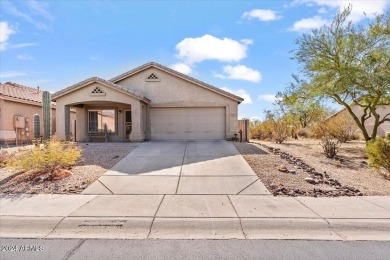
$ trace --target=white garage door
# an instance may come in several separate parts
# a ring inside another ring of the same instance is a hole
[[[151,140],[206,140],[225,139],[225,107],[205,107],[203,108],[151,108],[150,112],[151,116]]]

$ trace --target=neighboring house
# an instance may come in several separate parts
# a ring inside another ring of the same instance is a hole
[[[33,118],[34,114],[38,114],[40,118],[40,131],[39,136],[43,135],[42,101],[42,91],[38,88],[33,88],[20,85],[15,83],[8,82],[6,83],[0,83],[0,143],[7,144],[12,144],[19,143],[19,144],[31,142],[34,137],[34,125]],[[55,133],[55,104],[51,103],[51,121],[52,133]],[[72,112],[72,119],[74,120],[76,114]]]
[[[200,81],[154,62],[150,62],[120,75],[110,80],[106,80],[96,77],[91,78],[57,92],[52,96],[52,100],[56,102],[57,107],[56,132],[55,137],[62,140],[69,140],[71,128],[69,112],[71,107],[76,109],[76,141],[87,141],[89,134],[103,129],[103,124],[98,119],[101,114],[111,114],[115,124],[106,122],[111,133],[110,141],[117,141],[170,140],[231,139],[238,133],[238,104],[242,102],[242,98]]]
[[[381,124],[378,128],[377,133],[378,136],[384,136],[388,133],[390,132],[390,121],[385,121],[385,122]],[[376,112],[380,115],[380,119],[383,119],[387,114],[387,118],[390,118],[390,105],[379,107],[378,107]],[[366,120],[365,125],[369,135],[371,135],[374,125],[375,120],[373,116],[372,116]],[[352,106],[352,111],[356,114],[359,119],[363,114],[363,110],[360,106],[354,105],[356,106]],[[346,109],[344,108],[338,112],[327,119],[325,120],[327,121],[331,120],[337,116],[343,114],[350,116]],[[355,123],[354,122],[351,116],[351,118],[352,122]]]

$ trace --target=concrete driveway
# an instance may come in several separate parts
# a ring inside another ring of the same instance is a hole
[[[92,184],[82,193],[87,194],[134,194],[147,195],[164,194],[208,195],[212,194],[225,195],[266,195],[271,194],[232,144],[225,141],[193,141],[159,142],[144,142]]]

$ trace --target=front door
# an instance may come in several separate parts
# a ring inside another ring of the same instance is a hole
[[[132,121],[131,110],[125,110],[124,113],[125,118],[124,122],[125,138],[127,140],[129,140],[129,136],[132,130]]]

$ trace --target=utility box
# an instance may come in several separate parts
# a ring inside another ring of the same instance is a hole
[[[25,128],[25,118],[21,116],[14,116],[14,128]]]

